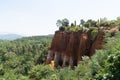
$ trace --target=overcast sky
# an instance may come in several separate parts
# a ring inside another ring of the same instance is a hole
[[[109,19],[116,19],[116,17],[120,16],[120,0],[0,0],[0,33],[13,33],[30,36],[37,35],[42,35],[53,34],[56,29],[57,31],[56,22],[59,18],[60,19],[66,18],[70,20],[70,22],[74,22],[72,21],[77,20],[77,24],[79,24],[81,18],[86,20],[89,19],[93,19],[98,20],[96,19],[106,17]]]

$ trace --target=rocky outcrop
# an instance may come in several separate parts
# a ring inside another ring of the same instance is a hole
[[[68,32],[60,31],[56,31],[53,39],[51,45],[50,49],[48,50],[47,61],[46,59],[46,64],[50,64],[50,63],[53,59],[55,63],[55,66],[59,65],[62,66],[63,58],[67,45],[69,41],[69,39],[70,35],[69,37],[70,33]]]
[[[98,32],[94,39],[93,38],[92,36],[94,36],[90,33],[92,32],[90,29],[89,31],[83,32],[84,31],[73,32],[57,31],[56,31],[50,47],[48,51],[47,59],[46,60],[46,64],[50,64],[51,61],[54,61],[55,63],[56,68],[58,66],[67,67],[65,66],[70,66],[72,67],[77,65],[78,63],[82,58],[82,56],[86,55],[88,56],[92,56],[95,52],[96,49],[101,49],[104,43],[104,37],[105,35],[103,31],[98,31]]]

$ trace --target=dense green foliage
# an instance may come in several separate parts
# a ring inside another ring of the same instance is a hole
[[[34,36],[36,37],[31,37],[23,38],[12,41],[2,41],[1,39],[0,44],[0,77],[1,79],[12,80],[22,79],[22,76],[27,76],[29,72],[32,68],[33,67],[36,65],[40,64],[44,64],[47,53],[48,48],[50,44],[52,37],[52,36],[45,37],[43,36]],[[29,77],[25,77],[26,80]]]
[[[44,65],[45,57],[47,53],[48,48],[51,41],[51,37],[34,37],[24,38],[12,41],[1,41],[0,44],[0,80],[119,80],[120,78],[120,55],[120,44],[118,44],[120,41],[120,32],[117,32],[114,37],[109,36],[111,35],[110,33],[106,33],[106,42],[105,49],[96,51],[96,54],[90,58],[86,56],[83,56],[83,60],[73,69],[68,68],[58,69],[51,69],[49,65]],[[96,34],[96,31],[93,31],[93,36],[95,32]]]

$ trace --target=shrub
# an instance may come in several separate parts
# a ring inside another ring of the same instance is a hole
[[[64,31],[66,29],[63,27],[59,27],[60,32],[61,31]]]
[[[92,40],[94,40],[98,33],[98,30],[94,30],[91,32]]]
[[[108,54],[110,55],[106,58],[105,63],[103,68],[99,70],[99,72],[96,77],[96,79],[103,80],[119,80],[120,78],[120,66],[119,68],[120,64],[120,45],[117,46],[113,48],[112,47],[111,54]]]
[[[78,80],[78,79],[77,75],[76,75],[74,70],[73,70],[68,67],[69,68],[64,68],[59,70],[57,74],[57,80]]]
[[[49,78],[54,72],[55,71],[51,69],[49,65],[37,65],[35,66],[31,69],[29,73],[30,77],[30,78],[34,78],[35,80],[39,80]]]

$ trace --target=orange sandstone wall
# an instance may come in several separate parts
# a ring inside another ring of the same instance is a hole
[[[48,51],[47,59],[46,60],[46,64],[49,64],[53,59],[55,63],[56,68],[58,66],[66,67],[64,66],[70,66],[72,67],[77,65],[78,63],[82,58],[82,56],[86,55],[88,56],[92,56],[95,52],[96,49],[101,49],[104,43],[104,37],[105,35],[103,31],[99,31],[97,35],[93,41],[91,38],[91,31],[84,32],[80,31],[76,32],[70,32],[60,31],[56,31],[53,39],[49,50]]]

